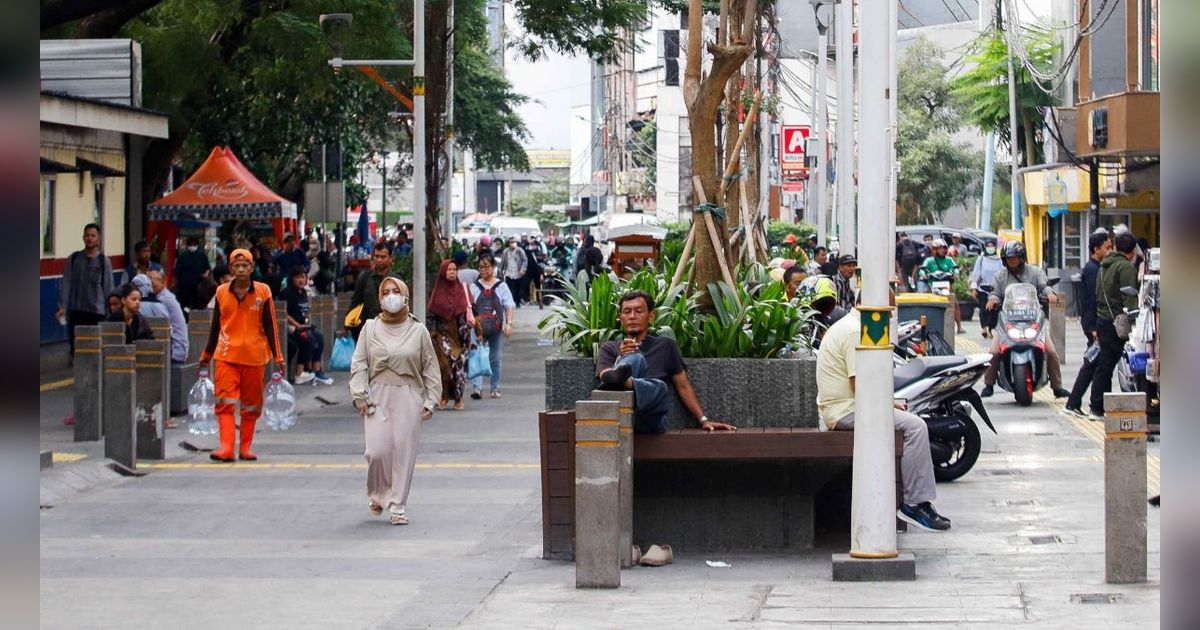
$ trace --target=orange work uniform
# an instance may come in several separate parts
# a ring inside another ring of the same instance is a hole
[[[257,420],[261,414],[265,376],[264,369],[270,362],[282,363],[275,310],[270,289],[264,283],[252,282],[252,286],[240,300],[234,292],[230,282],[218,287],[208,343],[200,358],[202,363],[215,358],[214,380],[217,415],[221,447],[210,455],[213,460],[232,461],[235,425],[235,405],[241,403],[241,415],[239,457],[244,460],[258,459],[250,449]]]

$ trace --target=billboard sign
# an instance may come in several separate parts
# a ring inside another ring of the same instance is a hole
[[[780,162],[781,170],[785,172],[805,170],[806,142],[811,133],[811,127],[807,125],[782,125],[780,136]]]

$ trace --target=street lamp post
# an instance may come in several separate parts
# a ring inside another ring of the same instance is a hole
[[[838,99],[837,108],[837,175],[836,184],[838,234],[841,253],[854,253],[858,252],[854,190],[855,154],[854,148],[855,106],[854,98],[853,7],[852,0],[838,0],[835,24],[837,37],[836,46],[837,88]]]
[[[413,183],[414,187],[413,204],[413,274],[411,292],[411,314],[418,319],[424,319],[426,303],[426,166],[425,75],[425,36],[424,32],[425,14],[424,0],[417,0],[414,4],[414,59],[342,59],[340,46],[334,45],[334,57],[327,62],[336,73],[344,67],[390,66],[413,67]],[[347,13],[321,14],[319,21],[322,26],[327,22],[340,22],[350,26],[354,17]]]
[[[816,76],[816,107],[813,112],[814,119],[814,143],[816,147],[814,187],[818,245],[825,246],[828,228],[826,182],[827,176],[827,95],[828,23],[821,19],[821,7],[832,3],[833,0],[810,0],[813,7],[818,33]]]

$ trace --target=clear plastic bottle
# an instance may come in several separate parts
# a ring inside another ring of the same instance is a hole
[[[215,390],[213,382],[209,377],[208,368],[201,368],[198,378],[189,392],[188,405],[189,416],[188,429],[191,434],[198,435],[213,435],[219,432],[215,412]]]
[[[283,376],[276,371],[267,387],[264,396],[263,415],[270,429],[280,431],[289,429],[296,424],[295,393],[293,386],[281,377]]]

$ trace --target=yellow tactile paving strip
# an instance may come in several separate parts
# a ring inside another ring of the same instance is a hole
[[[1055,399],[1052,393],[1048,387],[1035,392],[1034,399],[1052,408],[1085,436],[1089,438],[1102,448],[1106,439],[1102,423],[1084,420],[1065,412],[1065,400]],[[1147,454],[1147,482],[1149,494],[1156,495],[1160,493],[1161,475],[1160,470],[1161,466],[1160,457],[1152,454]],[[987,353],[988,349],[981,346],[973,340],[958,336],[955,341],[957,349],[962,353],[974,354],[979,353]]]

